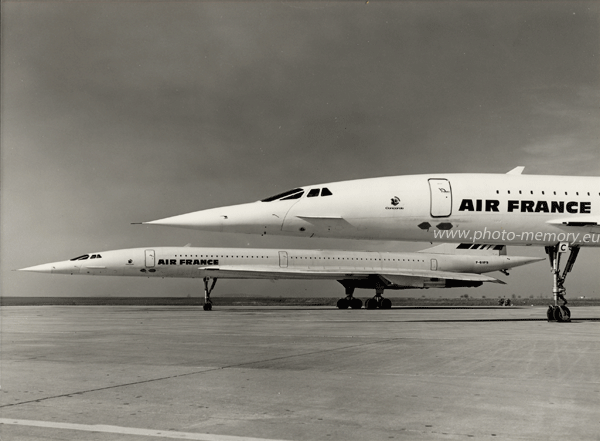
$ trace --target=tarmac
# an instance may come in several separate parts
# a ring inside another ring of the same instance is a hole
[[[600,440],[600,307],[572,308],[572,323],[550,323],[545,320],[545,308],[394,308],[390,310],[338,310],[331,307],[218,307],[207,313],[201,307],[73,306],[2,307],[0,434],[2,440],[163,440],[180,439],[214,441],[300,440],[459,440],[467,439],[538,440]]]

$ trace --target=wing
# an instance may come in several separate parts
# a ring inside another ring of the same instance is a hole
[[[546,222],[550,224],[562,228],[569,229],[574,228],[578,231],[591,233],[600,233],[600,216],[593,216],[574,216],[567,218],[557,219]]]
[[[416,286],[415,283],[426,281],[440,281],[449,280],[469,282],[488,282],[505,284],[501,280],[485,275],[470,273],[458,273],[443,271],[415,270],[399,270],[380,272],[372,270],[361,270],[345,271],[322,269],[306,269],[298,270],[290,268],[278,268],[255,266],[246,266],[242,268],[234,266],[221,266],[219,267],[200,267],[199,270],[207,276],[217,278],[254,279],[293,279],[316,280],[363,280],[378,277],[389,282],[390,285],[407,286]]]

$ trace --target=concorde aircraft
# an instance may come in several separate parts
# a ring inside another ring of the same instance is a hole
[[[475,248],[487,244],[532,245],[544,246],[549,258],[553,276],[554,309],[559,308],[557,300],[564,299],[566,274],[573,268],[580,247],[600,247],[600,177],[522,175],[524,167],[518,167],[505,174],[427,174],[385,177],[345,181],[299,187],[256,202],[204,210],[143,223],[224,232],[336,238],[460,243],[462,248]],[[560,255],[569,252],[569,257],[561,275],[560,269]]]
[[[476,253],[468,252],[461,254],[442,254],[439,246],[416,253],[362,252],[358,251],[282,249],[211,248],[185,247],[159,247],[127,249],[88,253],[68,260],[24,268],[19,271],[25,271],[56,274],[125,276],[203,278],[205,290],[204,310],[212,309],[211,293],[218,279],[301,279],[336,280],[344,286],[347,296],[339,300],[336,305],[341,309],[362,307],[362,301],[352,296],[356,288],[375,289],[375,297],[367,300],[365,305],[366,309],[391,308],[391,300],[382,297],[383,289],[478,287],[484,282],[505,283],[497,279],[481,273],[500,271],[545,259],[506,255],[506,247],[496,246]]]

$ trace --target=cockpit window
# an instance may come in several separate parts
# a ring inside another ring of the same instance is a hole
[[[83,255],[70,259],[70,261],[85,260],[86,260],[90,257],[88,256],[90,255],[86,254],[84,255]]]
[[[323,188],[321,194],[321,196],[328,196],[332,195],[332,192],[327,188]]]
[[[303,189],[299,188],[295,188],[297,189],[290,190],[267,198],[262,200],[262,202],[269,202],[277,200],[281,200],[296,199],[301,197],[303,193]]]
[[[307,197],[315,197],[319,196],[320,190],[321,189],[312,189],[308,192]]]
[[[304,192],[302,191],[298,192],[291,195],[280,199],[281,200],[287,200],[294,199],[298,199],[302,196]]]

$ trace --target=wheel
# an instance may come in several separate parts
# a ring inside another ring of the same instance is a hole
[[[548,308],[547,313],[547,317],[548,321],[555,321],[554,314],[554,308],[551,304]]]
[[[392,305],[391,299],[385,298],[383,299],[382,299],[380,307],[382,309],[391,309]]]
[[[205,311],[209,311],[212,310],[212,304],[210,303],[204,303],[203,308]]]
[[[564,306],[558,306],[554,308],[554,319],[558,322],[566,322],[570,321],[570,312],[568,308]]]
[[[350,305],[351,308],[354,309],[361,309],[363,305],[363,303],[360,299],[356,298],[352,298]]]
[[[350,306],[348,301],[344,298],[337,300],[337,308],[340,309],[346,309]]]
[[[367,299],[365,303],[365,308],[368,309],[376,309],[377,307],[377,301],[373,298],[371,299]]]

